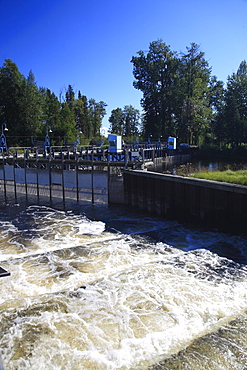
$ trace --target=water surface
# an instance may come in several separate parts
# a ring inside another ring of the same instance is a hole
[[[0,324],[1,328],[0,343],[2,358],[6,369],[149,369],[243,369],[247,367],[246,311],[247,307],[247,242],[246,237],[225,234],[210,230],[197,229],[148,215],[120,206],[115,206],[68,203],[64,209],[60,202],[50,205],[44,199],[39,206],[32,200],[27,204],[24,197],[19,199],[19,204],[9,197],[7,201],[1,198],[0,217],[0,265],[11,272],[11,277],[0,278]]]

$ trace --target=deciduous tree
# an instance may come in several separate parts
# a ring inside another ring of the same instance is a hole
[[[135,78],[134,85],[135,88],[141,90],[143,93],[141,104],[144,110],[144,127],[146,135],[150,133],[165,137],[175,133],[176,130],[174,117],[177,113],[178,103],[180,96],[178,92],[179,80],[179,69],[180,61],[177,54],[170,50],[172,49],[161,40],[150,43],[149,50],[146,55],[143,50],[138,52],[138,56],[132,57],[131,61],[133,64],[133,73]]]
[[[236,73],[234,73],[230,76],[228,78],[225,96],[224,118],[226,126],[226,141],[233,146],[238,146],[241,142],[246,142],[247,138],[247,65],[245,61],[242,61]]]

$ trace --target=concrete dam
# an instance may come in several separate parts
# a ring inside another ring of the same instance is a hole
[[[177,164],[183,161],[189,161],[189,156],[164,156],[163,152],[159,157],[152,148],[137,154],[129,151],[123,155],[100,160],[92,155],[90,159],[76,156],[45,157],[33,156],[0,157],[0,190],[6,194],[10,192],[14,193],[17,199],[18,194],[35,195],[39,198],[43,196],[50,197],[51,202],[54,198],[73,199],[79,202],[84,201],[123,204],[138,208],[143,211],[183,222],[215,228],[221,231],[243,233],[247,233],[247,186],[242,186],[189,178],[154,172],[150,171],[163,163]]]

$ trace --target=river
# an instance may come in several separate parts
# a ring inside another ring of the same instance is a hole
[[[247,268],[247,238],[243,236],[227,235],[213,230],[199,229],[155,217],[121,206],[116,206],[66,203],[65,207],[58,202],[51,205],[43,199],[38,206],[35,199],[20,197],[18,205],[11,197],[0,199],[0,265],[11,272],[11,276],[0,278],[0,352],[6,370],[23,369],[40,370],[93,369],[97,370],[180,369],[230,370],[247,368]]]

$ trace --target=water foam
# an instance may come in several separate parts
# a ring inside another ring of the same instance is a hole
[[[31,222],[28,230],[34,233],[30,239],[24,231],[17,228],[17,233],[27,251],[17,258],[5,262],[12,273],[11,277],[0,280],[1,294],[0,318],[2,335],[0,339],[0,346],[3,350],[3,358],[9,369],[42,369],[81,369],[142,369],[185,348],[195,339],[214,331],[245,310],[247,306],[247,297],[246,268],[241,265],[208,250],[195,248],[198,233],[191,231],[187,239],[187,245],[194,245],[190,251],[182,250],[164,242],[157,243],[137,234],[128,235],[106,232],[104,223],[62,212],[55,213],[52,209],[31,207],[29,211]],[[206,234],[204,244],[202,235],[197,245],[209,246],[225,238],[224,234],[214,235]],[[186,236],[185,229],[182,229],[181,245],[185,243]],[[178,227],[172,232],[178,239]],[[148,222],[153,231],[153,221]]]

